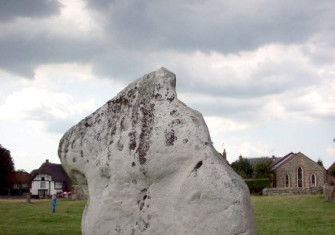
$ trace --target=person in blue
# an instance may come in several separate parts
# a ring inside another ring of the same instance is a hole
[[[51,202],[52,208],[52,213],[55,213],[56,212],[56,208],[57,200],[56,194],[54,194],[53,193]]]

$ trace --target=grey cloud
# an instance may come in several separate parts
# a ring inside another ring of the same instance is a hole
[[[257,1],[245,8],[245,1],[223,1],[214,0],[210,1],[147,1],[143,2],[135,1],[89,1],[89,5],[105,12],[106,22],[106,28],[120,44],[133,48],[142,48],[146,50],[154,50],[171,49],[187,51],[199,50],[206,51],[219,51],[225,53],[232,53],[244,50],[250,50],[270,42],[293,43],[298,43],[306,40],[318,30],[326,26],[324,22],[333,22],[335,17],[327,13],[334,10],[334,5],[327,1],[320,1],[316,6],[314,1]]]
[[[77,37],[62,38],[48,35],[53,35],[46,29],[41,27],[39,35],[26,35],[19,26],[16,33],[1,36],[0,42],[2,58],[0,62],[1,67],[12,72],[31,76],[33,69],[41,63],[45,62],[91,61],[94,65],[97,73],[127,77],[127,70],[135,71],[130,75],[140,74],[144,71],[140,69],[154,63],[155,58],[147,57],[151,52],[162,53],[170,50],[181,51],[191,51],[200,50],[205,52],[216,51],[224,53],[233,53],[245,50],[250,50],[271,42],[292,43],[298,43],[304,41],[316,32],[325,28],[331,28],[331,22],[335,22],[334,17],[327,13],[333,10],[335,6],[327,1],[319,1],[316,6],[313,1],[293,1],[255,2],[245,10],[241,1],[153,1],[102,1],[88,1],[88,9],[97,9],[99,15],[103,15],[104,20],[98,22],[105,30],[105,42],[81,39]],[[47,1],[45,6],[53,5],[51,1]],[[51,12],[44,9],[45,14],[51,14]]]
[[[244,1],[149,1],[141,2],[132,0],[126,1],[88,1],[88,8],[96,11],[104,20],[98,22],[105,30],[105,38],[96,41],[94,37],[89,38],[71,37],[71,31],[68,36],[57,36],[43,26],[32,34],[22,29],[25,25],[19,26],[11,31],[0,34],[0,67],[5,70],[31,78],[34,70],[39,64],[48,63],[83,62],[92,64],[95,73],[104,77],[113,77],[128,82],[152,70],[162,66],[166,66],[178,75],[178,90],[184,91],[215,94],[221,96],[232,96],[244,98],[274,94],[316,82],[317,76],[307,68],[300,67],[299,63],[284,62],[280,64],[275,64],[271,62],[262,65],[256,73],[250,75],[249,83],[221,84],[209,85],[205,79],[218,79],[214,76],[200,79],[193,79],[192,74],[184,68],[187,63],[179,66],[177,57],[175,61],[164,54],[173,51],[193,52],[198,49],[205,52],[216,51],[223,53],[237,53],[244,50],[249,50],[272,42],[291,43],[299,43],[313,36],[317,32],[331,28],[334,16],[329,14],[335,7],[330,1],[320,1],[316,4],[312,1],[257,1],[246,8]],[[233,77],[228,77],[224,79],[236,79]]]
[[[57,0],[0,0],[0,21],[6,21],[11,20],[17,17],[30,17],[32,18],[49,17],[52,15],[58,14],[60,9],[61,5]]]
[[[36,109],[29,112],[28,115],[30,120],[38,121],[43,122],[46,124],[46,128],[47,132],[55,134],[61,134],[68,130],[68,129],[77,122],[79,121],[74,118],[70,119],[59,119],[50,114],[46,109],[42,108],[38,109]]]
[[[100,51],[101,47],[102,46],[84,38],[80,40],[74,40],[67,38],[51,36],[44,32],[42,32],[36,35],[26,35],[25,33],[17,32],[16,33],[7,35],[0,35],[0,66],[6,70],[29,78],[33,77],[34,68],[41,64],[48,63],[80,62],[89,61],[96,54]]]

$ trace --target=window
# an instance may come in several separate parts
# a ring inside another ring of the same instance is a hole
[[[54,185],[55,189],[62,189],[62,183],[58,182],[55,182],[55,187]]]
[[[316,186],[316,177],[313,173],[311,176],[311,186],[314,187]]]
[[[299,167],[297,171],[297,186],[299,187],[303,187],[303,173],[302,168]]]
[[[289,175],[286,175],[285,178],[285,187],[288,187],[286,188],[290,187],[290,180]]]
[[[46,188],[46,182],[45,181],[41,181],[40,184],[40,188]]]

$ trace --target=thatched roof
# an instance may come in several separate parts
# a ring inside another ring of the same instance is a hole
[[[53,181],[60,182],[69,182],[70,180],[68,176],[64,170],[61,164],[57,164],[51,163],[47,160],[43,163],[40,168],[32,171],[31,174],[31,179],[33,179],[39,174],[45,174],[50,175]]]

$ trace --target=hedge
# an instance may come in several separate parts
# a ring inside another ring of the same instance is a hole
[[[245,179],[245,181],[250,191],[250,193],[255,194],[261,194],[261,193],[264,187],[265,188],[271,187],[271,179],[267,178],[253,178],[249,179]]]

